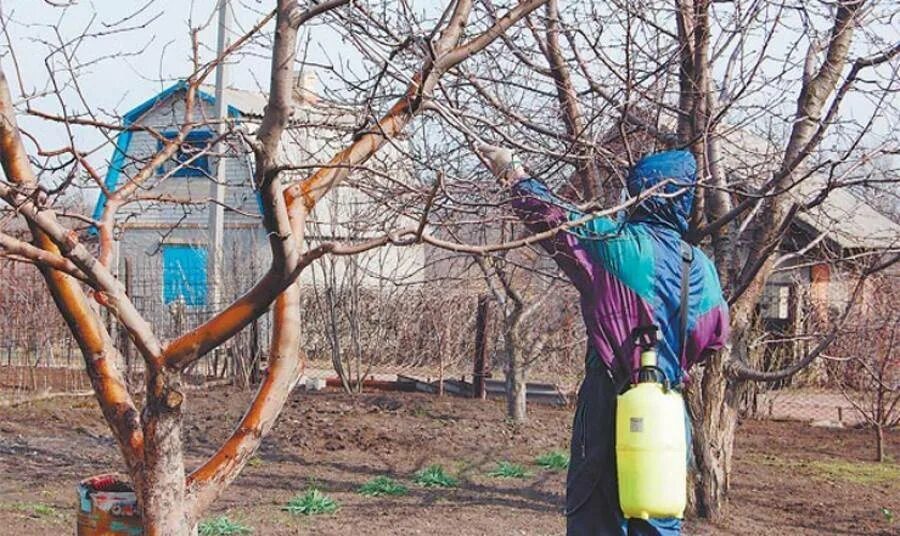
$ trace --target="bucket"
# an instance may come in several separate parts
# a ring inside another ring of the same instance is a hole
[[[119,474],[105,474],[87,478],[80,482],[77,487],[79,501],[76,536],[140,536],[142,532],[141,518],[135,493],[127,478]]]

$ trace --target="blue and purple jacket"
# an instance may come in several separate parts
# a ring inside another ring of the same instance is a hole
[[[666,179],[676,181],[661,188],[660,193],[673,194],[687,186],[686,192],[673,198],[651,196],[640,203],[622,223],[602,216],[560,232],[541,242],[580,293],[582,313],[588,336],[588,366],[604,366],[622,378],[622,372],[634,373],[639,367],[639,350],[630,336],[635,328],[655,324],[662,333],[658,348],[658,364],[673,385],[681,384],[689,368],[725,345],[729,332],[728,312],[714,265],[700,249],[695,247],[689,273],[689,283],[686,349],[682,352],[681,318],[682,238],[687,231],[696,178],[696,161],[688,151],[670,151],[647,156],[636,164],[627,181],[629,194],[634,196]],[[512,207],[532,232],[539,233],[585,217],[585,213],[554,195],[540,179],[528,178],[513,185]],[[617,359],[609,339],[618,347],[622,359]],[[627,365],[617,363],[621,360],[631,360]]]

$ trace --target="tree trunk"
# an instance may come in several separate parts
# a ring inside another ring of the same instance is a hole
[[[341,353],[339,329],[336,310],[336,304],[333,295],[332,287],[326,287],[326,305],[328,309],[330,332],[329,341],[331,345],[332,362],[334,369],[340,380],[344,390],[348,394],[353,394],[346,371],[344,371]]]
[[[261,355],[259,331],[259,320],[257,319],[251,324],[250,339],[250,349],[252,358],[250,374],[250,383],[253,385],[258,385],[261,381]]]
[[[876,442],[877,451],[876,455],[878,463],[882,463],[885,461],[884,432],[882,424],[875,424]]]
[[[189,535],[194,529],[188,515],[185,499],[185,473],[181,432],[183,394],[179,391],[180,383],[179,374],[163,370],[152,374],[148,382],[147,404],[143,417],[145,434],[144,439],[144,466],[131,476],[134,481],[142,481],[139,494],[145,536]]]
[[[514,421],[518,423],[524,423],[527,419],[526,390],[526,375],[524,367],[523,368],[517,347],[514,341],[507,337],[506,354],[507,359],[505,370],[507,409],[508,416]]]
[[[734,388],[725,375],[724,363],[728,356],[723,352],[710,359],[699,383],[688,391],[688,401],[693,423],[693,449],[697,473],[693,483],[692,496],[694,500],[694,509],[699,516],[715,520],[721,520],[726,502],[726,496],[729,485],[732,464],[733,442],[738,416],[738,399]]]

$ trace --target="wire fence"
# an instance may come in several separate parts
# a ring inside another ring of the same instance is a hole
[[[471,377],[475,348],[475,320],[478,294],[468,290],[449,290],[446,285],[429,284],[401,287],[367,288],[332,280],[307,286],[303,292],[301,329],[306,356],[320,368],[334,368],[353,381],[374,373],[401,373],[432,378]],[[91,390],[79,349],[49,297],[37,272],[26,267],[14,267],[17,285],[0,294],[0,306],[7,314],[7,322],[0,324],[0,400],[19,400],[51,393],[76,393]],[[747,399],[745,414],[753,418],[797,420],[839,426],[857,426],[865,423],[870,393],[829,380],[844,375],[845,371],[813,369],[792,381],[757,387]],[[167,298],[166,283],[155,266],[130,266],[125,277],[130,297],[161,339],[171,339],[202,324],[253,285],[262,274],[250,266],[244,271],[225,274],[221,304],[189,304],[184,300]],[[258,381],[266,366],[271,320],[267,313],[187,370],[186,381],[195,385],[224,378],[247,387]],[[572,344],[582,336],[576,310],[551,323],[545,319],[555,315],[533,315],[539,320],[525,331],[552,331],[555,335],[528,373],[532,379],[557,384],[562,392],[574,393],[580,376],[583,344]],[[120,366],[133,389],[141,389],[144,364],[115,320],[102,314],[121,354]],[[502,377],[503,365],[501,321],[496,311],[488,324],[489,360],[495,378]],[[557,307],[551,300],[546,307]]]

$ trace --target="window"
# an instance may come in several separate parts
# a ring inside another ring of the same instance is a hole
[[[174,177],[201,177],[210,176],[210,160],[208,152],[210,148],[210,142],[212,138],[212,132],[207,130],[196,130],[188,133],[181,145],[173,156],[162,165],[157,168],[157,175],[165,175],[169,173]],[[163,134],[168,140],[177,137],[177,132],[167,132]],[[157,141],[157,150],[161,150],[164,145],[163,139]]]
[[[762,303],[762,310],[766,319],[775,320],[787,320],[790,318],[791,286],[784,284],[775,284],[769,283],[764,289]]]
[[[207,304],[207,250],[191,245],[164,245],[162,249],[163,267],[163,302],[167,304],[177,301],[182,301],[189,306],[199,306]]]

